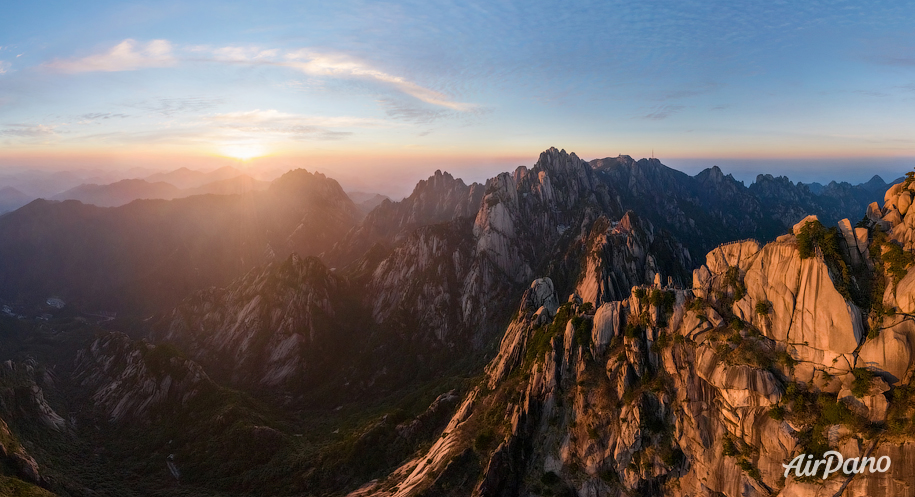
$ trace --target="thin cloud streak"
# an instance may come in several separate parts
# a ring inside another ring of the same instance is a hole
[[[279,49],[264,49],[259,47],[229,46],[213,48],[208,46],[193,46],[181,48],[183,52],[201,55],[193,58],[176,58],[171,43],[166,40],[154,40],[142,45],[132,39],[126,39],[106,52],[75,59],[56,59],[42,65],[48,68],[66,73],[131,71],[140,69],[171,67],[180,62],[208,62],[278,66],[293,69],[312,76],[364,80],[374,82],[401,92],[425,103],[463,113],[475,111],[478,105],[455,101],[444,94],[411,81],[403,77],[383,71],[345,54],[335,53],[324,53],[308,49],[288,52],[281,57]]]
[[[126,39],[106,52],[81,58],[68,60],[56,59],[44,64],[43,66],[66,73],[97,72],[115,72],[136,70],[148,68],[159,68],[173,66],[178,62],[172,54],[172,44],[166,40],[153,40],[142,46],[132,39]]]
[[[421,86],[402,77],[389,74],[346,56],[338,54],[324,54],[303,50],[285,55],[289,61],[285,65],[295,68],[310,75],[355,78],[372,80],[391,86],[404,93],[429,104],[445,107],[460,112],[468,112],[474,110],[477,105],[452,101],[444,94]],[[298,59],[307,59],[301,63]]]

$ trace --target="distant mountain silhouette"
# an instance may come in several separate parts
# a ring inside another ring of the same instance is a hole
[[[188,169],[184,167],[165,173],[157,173],[144,178],[147,181],[152,183],[159,182],[163,182],[171,184],[182,189],[199,187],[208,183],[232,178],[243,175],[243,172],[238,169],[231,166],[225,166],[208,173]]]
[[[0,214],[17,209],[34,199],[35,198],[24,193],[13,187],[4,187],[0,189]]]
[[[193,188],[180,188],[165,182],[151,182],[141,179],[128,179],[105,185],[84,184],[51,197],[51,200],[78,200],[84,203],[104,207],[114,207],[126,204],[138,199],[172,199],[204,194],[239,194],[266,189],[270,183],[256,180],[245,174],[227,179],[215,181]]]
[[[87,307],[146,310],[173,304],[189,292],[213,285],[223,285],[257,265],[294,252],[304,255],[316,255],[332,247],[362,216],[335,180],[297,169],[286,174],[272,183],[267,191],[235,195],[201,195],[172,200],[140,200],[121,207],[103,208],[70,200],[59,202],[38,199],[16,211],[0,217],[0,299],[42,299],[52,294]]]

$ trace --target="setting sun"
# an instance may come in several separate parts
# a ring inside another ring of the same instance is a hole
[[[241,160],[248,160],[265,155],[266,155],[266,147],[259,143],[235,143],[233,144],[228,144],[220,148],[221,155],[230,157]]]

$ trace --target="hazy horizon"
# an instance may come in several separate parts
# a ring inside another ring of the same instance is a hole
[[[100,2],[84,7],[59,2],[40,9],[25,4],[10,5],[0,25],[0,166],[169,169],[174,164],[200,169],[231,165],[277,169],[299,167],[319,170],[363,190],[374,184],[394,191],[441,168],[471,181],[533,162],[542,150],[554,144],[587,159],[623,153],[638,158],[652,155],[690,174],[715,164],[748,183],[760,172],[788,175],[793,181],[864,181],[874,174],[897,177],[915,161],[915,131],[909,117],[915,109],[915,64],[908,51],[913,6],[877,5],[866,8],[850,4],[734,6],[728,3],[580,4],[576,6],[547,4],[345,3],[322,5],[275,2],[255,7],[238,2],[166,2],[153,5]]]
[[[125,179],[142,179],[156,173],[173,171],[182,167],[207,173],[223,167],[234,167],[257,179],[271,181],[289,170],[301,168],[321,173],[338,181],[346,191],[359,191],[382,194],[398,200],[409,195],[418,181],[426,179],[437,170],[447,172],[467,183],[476,182],[482,183],[502,172],[510,172],[519,166],[532,167],[539,156],[539,152],[526,158],[504,158],[465,160],[458,158],[422,160],[394,163],[383,160],[378,164],[349,164],[292,157],[245,160],[214,160],[201,163],[181,163],[167,162],[168,166],[157,163],[129,166],[104,164],[93,167],[68,167],[67,162],[49,161],[39,165],[30,160],[23,165],[0,165],[0,187],[7,186],[3,182],[2,175],[16,171],[73,172],[96,178],[103,184]],[[901,177],[915,165],[915,157],[883,158],[872,158],[866,163],[853,158],[794,159],[673,158],[657,157],[664,165],[693,176],[706,169],[716,166],[747,186],[754,183],[758,174],[788,177],[793,182],[829,184],[830,180],[855,184],[866,182],[876,174],[888,183]],[[589,156],[577,155],[587,161],[620,155],[616,154]],[[385,168],[384,174],[372,174],[375,168]],[[637,160],[646,158],[621,152]]]

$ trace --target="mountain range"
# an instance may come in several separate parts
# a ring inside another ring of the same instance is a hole
[[[912,392],[915,286],[907,271],[915,262],[912,174],[894,183],[806,185],[762,174],[749,188],[714,166],[692,177],[652,160],[623,156],[587,161],[551,147],[533,164],[471,185],[438,170],[401,201],[345,192],[332,178],[302,170],[290,171],[262,190],[135,202],[106,208],[74,201],[37,200],[0,218],[0,297],[8,309],[0,323],[0,457],[6,465],[0,484],[65,495],[347,495],[355,496],[698,495],[908,495],[915,481],[905,469],[915,443]],[[828,479],[782,477],[783,465],[799,454],[833,449],[851,457],[885,454],[900,462],[889,472]],[[67,303],[61,310],[49,307],[51,295]],[[184,172],[171,177],[198,182],[200,177]],[[356,203],[378,202],[366,215]]]

